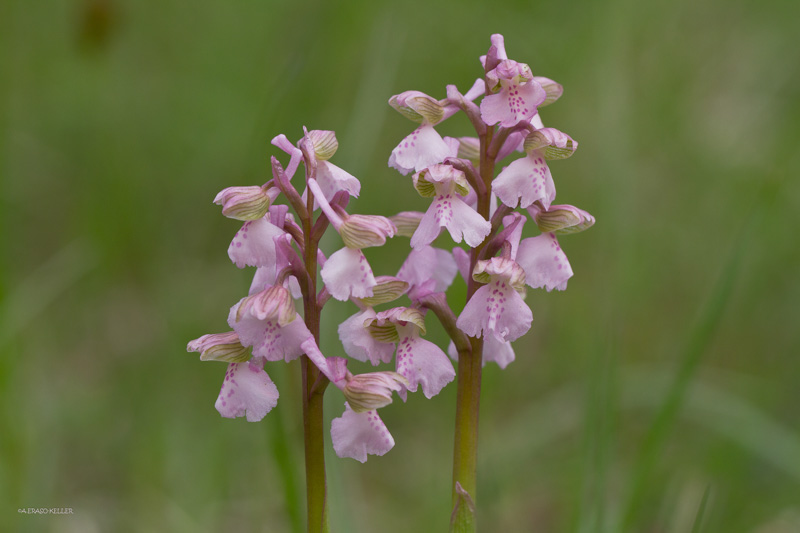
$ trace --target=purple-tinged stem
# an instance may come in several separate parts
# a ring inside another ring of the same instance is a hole
[[[452,493],[454,509],[463,504],[464,496],[456,490],[457,482],[470,499],[470,508],[476,500],[477,471],[478,428],[482,372],[483,338],[470,338],[471,351],[460,350],[458,361],[456,423],[455,432]],[[491,185],[495,162],[487,153],[494,131],[494,127],[488,127],[485,133],[480,135],[480,178],[484,185],[483,194],[478,193],[477,212],[489,221]],[[454,513],[456,531],[475,531],[475,516],[465,512]],[[471,251],[470,259],[470,272],[473,271],[481,250],[486,241]],[[467,302],[481,285],[469,276]]]
[[[325,533],[329,532],[327,494],[324,451],[323,408],[323,397],[328,381],[306,355],[301,356],[302,379],[303,417],[305,451],[308,533]],[[317,292],[316,285],[318,240],[314,238],[312,221],[314,197],[309,191],[306,196],[305,217],[302,217],[304,240],[303,258],[306,271],[308,275],[305,280],[306,284],[303,288],[304,318],[306,325],[319,345],[321,307],[317,302]]]

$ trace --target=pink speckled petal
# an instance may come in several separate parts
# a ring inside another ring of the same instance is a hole
[[[498,93],[487,95],[481,102],[480,106],[482,120],[489,125],[493,125],[499,122],[502,127],[512,127],[523,121],[530,120],[537,112],[537,106],[545,100],[546,93],[539,83],[534,81],[530,81],[521,84],[510,82],[504,82],[502,88]]]
[[[446,226],[452,237],[455,242],[461,242],[463,235],[463,240],[471,247],[475,247],[479,245],[491,231],[491,223],[485,219],[459,198],[456,198],[452,205],[453,218],[451,222]]]
[[[358,197],[361,186],[359,180],[339,167],[326,161],[318,161],[316,176],[317,181],[327,200],[331,201],[335,193],[341,190],[345,190],[353,197]]]
[[[457,272],[456,263],[451,254],[445,250],[428,246],[424,246],[411,251],[398,272],[397,277],[413,286],[418,285],[430,280],[434,280],[434,286],[430,289],[436,292],[445,291],[453,281]]]
[[[330,294],[337,300],[345,301],[351,297],[362,298],[374,295],[372,289],[376,284],[372,269],[361,251],[356,249],[342,248],[330,256],[321,270],[321,276]]]
[[[370,361],[374,366],[382,362],[387,363],[391,361],[394,351],[394,343],[385,343],[377,341],[364,326],[365,321],[377,317],[375,312],[371,307],[350,317],[339,325],[338,332],[345,351],[350,357],[362,361]]]
[[[401,340],[397,347],[396,366],[396,372],[407,378],[409,382],[408,390],[415,392],[420,384],[424,394],[428,399],[434,396],[455,378],[455,371],[452,364],[445,353],[433,343],[419,337],[418,327],[411,325],[397,327]],[[405,400],[407,391],[403,390],[397,393]]]
[[[451,155],[451,149],[431,124],[423,124],[402,140],[398,146],[392,151],[389,161],[389,165],[405,175],[413,171],[419,171],[442,161]]]
[[[246,222],[233,238],[228,250],[228,254],[231,260],[240,268],[247,266],[266,267],[275,267],[276,255],[274,237],[284,234],[283,230],[272,224],[266,215],[263,219]]]
[[[277,361],[284,360],[288,362],[295,359],[304,353],[300,345],[312,335],[301,318],[297,317],[285,327],[279,327],[276,323],[270,322],[264,323],[263,341],[253,346],[253,356],[264,357],[267,361]]]
[[[232,363],[228,366],[221,390],[215,406],[218,411],[223,417],[230,418],[245,416],[248,421],[253,422],[260,421],[277,403],[279,395],[278,390],[260,364],[251,361],[243,363]]]
[[[383,455],[394,446],[394,440],[375,410],[358,413],[354,413],[346,402],[346,409],[342,416],[333,420],[331,427],[331,433],[334,450],[340,458],[352,458],[362,463],[366,462],[368,455]]]
[[[253,346],[253,357],[262,357],[269,361],[292,360],[304,353],[300,345],[307,338],[312,336],[301,318],[297,317],[284,327],[280,327],[276,322],[268,320],[259,320],[247,312],[236,321],[238,310],[244,298],[231,308],[228,319],[228,324],[238,335],[243,346]]]
[[[493,191],[504,204],[515,209],[519,200],[520,208],[525,208],[539,200],[547,209],[555,198],[555,188],[549,168],[541,155],[534,153],[523,158],[515,160],[496,177],[492,185]]]
[[[567,286],[567,281],[574,274],[565,253],[561,249],[556,236],[551,233],[547,233],[523,240],[520,245],[516,261],[526,272],[526,283],[533,288],[545,288],[548,292],[554,289],[565,290]]]
[[[486,338],[490,333],[500,342],[511,341],[515,340],[526,333],[530,328],[533,319],[531,311],[522,298],[507,282],[495,279],[488,284],[478,289],[465,307],[457,321],[457,326],[469,336]]]
[[[461,242],[462,238],[470,246],[474,247],[481,243],[491,230],[491,224],[469,206],[454,192],[450,192],[436,196],[411,239],[411,247],[418,249],[430,244],[438,236],[441,227],[445,227],[455,242]]]

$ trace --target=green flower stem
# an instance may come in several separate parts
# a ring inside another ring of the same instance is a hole
[[[472,533],[476,531],[475,509],[477,482],[477,465],[478,431],[482,370],[483,338],[470,338],[471,351],[459,350],[458,367],[456,420],[454,450],[452,495],[454,512],[452,518],[451,531],[461,533]],[[483,191],[476,190],[478,197],[477,210],[486,220],[490,219],[490,205],[491,183],[494,174],[495,158],[488,151],[494,133],[495,127],[488,127],[482,135],[479,131],[480,147],[480,178],[485,186]],[[488,238],[482,244],[472,250],[470,257],[470,271],[471,273]],[[467,302],[481,285],[470,277],[468,283]],[[467,498],[456,490],[456,483],[460,485]],[[469,500],[469,505],[465,507],[465,500]]]
[[[303,420],[304,432],[307,504],[308,533],[329,533],[327,492],[324,453],[323,412],[323,397],[328,381],[304,354],[301,359],[302,371]],[[304,318],[306,325],[319,345],[321,307],[317,303],[316,279],[317,275],[317,257],[318,241],[314,239],[312,229],[313,195],[308,193],[306,211],[308,215],[303,218],[304,240],[304,262],[306,271],[309,275],[306,281],[307,286],[303,292],[304,308]]]

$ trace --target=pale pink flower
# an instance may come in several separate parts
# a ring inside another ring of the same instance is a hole
[[[461,197],[467,195],[469,191],[464,173],[448,165],[435,165],[414,175],[414,184],[420,194],[434,199],[411,239],[411,246],[416,249],[428,245],[437,238],[442,228],[446,228],[455,242],[461,242],[462,238],[471,247],[478,246],[491,231],[491,224],[464,202]]]
[[[445,385],[454,379],[455,372],[445,353],[432,342],[422,339],[420,335],[425,332],[424,317],[418,309],[399,307],[378,313],[369,326],[373,336],[385,342],[397,342],[396,372],[408,379],[407,390],[414,392],[421,384],[423,392],[428,399],[440,392]],[[407,391],[403,390],[398,392],[405,401]]]
[[[502,370],[515,360],[515,353],[510,341],[500,342],[492,335],[484,337],[484,344],[482,362],[482,366],[486,366],[489,362],[495,362]],[[454,343],[450,342],[448,349],[448,354],[452,360],[458,361],[458,354]]]
[[[362,463],[366,462],[368,454],[382,456],[394,446],[395,442],[385,425],[378,415],[376,410],[367,411],[359,413],[354,412],[349,405],[345,403],[345,411],[342,416],[333,420],[331,426],[331,433],[334,450],[340,458],[352,458]]]
[[[550,170],[543,156],[537,152],[533,152],[524,157],[514,161],[501,171],[492,184],[492,189],[503,204],[513,208],[519,203],[520,207],[525,208],[537,201],[541,202],[545,207],[549,206],[554,199],[556,194],[555,187]]]
[[[457,321],[457,326],[468,335],[475,337],[492,335],[500,342],[516,340],[530,329],[533,317],[530,309],[525,303],[520,293],[524,291],[525,271],[510,258],[495,257],[488,260],[478,261],[473,272],[473,280],[487,284],[479,288],[468,302]]]
[[[228,249],[228,254],[233,263],[240,268],[248,266],[275,268],[276,260],[276,249],[274,238],[285,234],[283,226],[288,207],[283,205],[271,206],[268,214],[256,220],[247,221],[235,235]]]
[[[383,342],[373,337],[367,326],[376,318],[376,313],[371,306],[344,320],[338,327],[338,333],[346,353],[351,357],[360,361],[368,361],[375,365],[390,362],[394,353],[395,347],[393,342]]]
[[[565,290],[567,286],[567,281],[573,274],[570,264],[565,254],[562,250],[554,233],[546,233],[538,236],[522,240],[516,258],[517,263],[523,268],[526,274],[526,283],[534,288],[545,288],[548,292],[554,289]]]
[[[432,279],[433,283],[431,288],[432,292],[443,292],[451,285],[457,272],[457,266],[452,254],[444,250],[430,246],[423,246],[416,249],[412,249],[397,274],[398,278],[407,282],[412,286],[419,286]]]
[[[232,307],[229,314],[228,324],[238,335],[243,346],[253,346],[253,357],[262,357],[268,361],[293,360],[303,353],[301,343],[312,335],[302,320],[298,318],[290,293],[284,287],[274,286],[254,295],[244,298]]]
[[[351,297],[362,298],[373,296],[372,288],[377,284],[371,268],[360,248],[383,245],[388,237],[394,236],[397,230],[393,223],[386,217],[369,215],[349,215],[342,210],[338,213],[328,202],[315,179],[308,179],[308,186],[317,201],[333,227],[340,233],[346,247],[335,252],[327,259],[320,273],[328,291],[335,299],[344,301]]]
[[[245,416],[249,422],[256,422],[261,420],[277,403],[279,395],[277,388],[262,367],[261,363],[253,360],[247,362],[229,364],[215,407],[223,417],[230,418]]]
[[[407,136],[393,149],[388,164],[404,175],[441,162],[447,157],[452,155],[451,148],[434,129],[434,125],[444,119],[445,106],[440,102],[429,96],[418,91],[408,91],[394,96],[389,100],[390,105],[408,118],[421,124],[412,133]]]

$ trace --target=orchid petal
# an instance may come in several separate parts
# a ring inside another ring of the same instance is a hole
[[[394,446],[394,440],[375,410],[358,413],[354,412],[346,402],[346,409],[342,416],[332,421],[331,432],[333,447],[338,457],[345,458],[352,458],[362,463],[367,460],[367,455],[383,455]]]
[[[269,221],[267,216],[258,220],[245,222],[241,229],[235,235],[228,249],[228,254],[231,260],[241,269],[245,266],[270,267],[275,267],[276,257],[276,251],[273,239],[277,236],[282,235],[284,231]]]
[[[392,151],[389,161],[389,166],[398,170],[401,174],[406,175],[413,171],[419,171],[442,161],[451,155],[451,149],[431,124],[424,123],[402,140],[398,146]]]
[[[394,343],[383,343],[375,339],[364,325],[365,321],[376,318],[376,313],[371,307],[350,317],[339,325],[338,332],[345,351],[350,357],[362,361],[370,361],[374,366],[382,362],[386,363],[390,362],[394,351]]]
[[[490,333],[500,342],[513,341],[525,334],[530,328],[533,319],[531,311],[522,298],[509,284],[499,279],[494,279],[490,284],[480,287],[468,302],[457,321],[457,326],[468,335],[473,337],[486,336]]]
[[[545,288],[548,292],[554,289],[565,290],[567,286],[567,281],[574,274],[565,253],[561,249],[554,233],[547,233],[523,240],[520,244],[516,260],[526,273],[526,283],[534,288]]]
[[[330,294],[338,300],[345,301],[351,297],[362,298],[374,295],[371,288],[377,284],[370,266],[361,250],[347,248],[345,247],[332,254],[327,260],[321,271],[321,276]]]
[[[248,421],[253,422],[260,421],[277,403],[279,395],[277,388],[260,365],[252,362],[229,364],[221,390],[215,405],[216,409],[223,417],[230,418],[245,416]]]
[[[408,379],[409,383],[407,389],[413,392],[421,385],[424,395],[429,399],[438,394],[444,386],[454,380],[455,371],[446,354],[435,344],[419,337],[418,329],[414,326],[398,327],[401,339],[397,349],[396,364],[396,371]],[[397,393],[405,400],[406,390]]]
[[[519,200],[520,207],[525,208],[539,200],[547,209],[555,198],[555,188],[550,171],[543,157],[535,153],[522,158],[515,160],[496,177],[493,183],[493,191],[504,204],[515,209]]]

